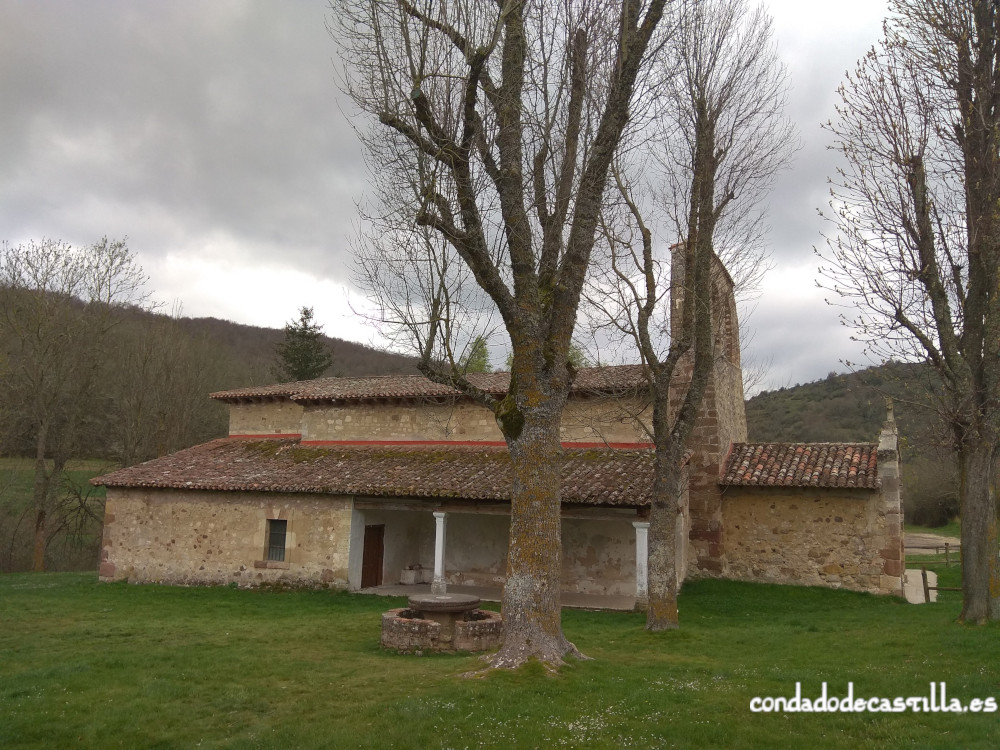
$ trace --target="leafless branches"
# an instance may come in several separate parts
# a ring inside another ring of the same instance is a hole
[[[709,126],[712,131],[712,158],[716,161],[714,178],[713,249],[724,262],[741,294],[752,294],[767,268],[765,247],[765,198],[777,172],[787,164],[799,144],[792,124],[784,112],[789,76],[774,47],[772,20],[763,7],[749,8],[745,0],[712,0],[678,5],[678,28],[670,64],[678,74],[666,77],[667,89],[665,128],[658,157],[663,167],[663,186],[659,194],[677,241],[686,240],[690,224],[689,213],[699,137]]]
[[[381,237],[390,226],[413,242],[414,225],[434,231],[422,234],[422,248],[442,256],[445,243],[496,310],[510,334],[549,341],[556,332],[567,340],[588,261],[610,161],[628,119],[632,89],[663,4],[603,1],[584,3],[347,3],[338,5],[337,36],[354,72],[343,84],[360,108],[388,127],[358,130],[373,164],[378,204],[368,215],[369,225],[378,213]],[[443,305],[440,284],[429,284],[429,277],[407,291],[395,289],[411,323],[399,320],[401,309],[386,310],[423,352],[431,335],[430,307]],[[526,328],[520,300],[529,298],[540,314]],[[409,263],[415,248],[401,254],[398,248],[384,253]],[[358,277],[371,277],[374,263],[361,260]],[[454,262],[441,257],[435,271],[456,270]],[[372,238],[367,236],[361,255],[369,254]],[[394,233],[387,242],[397,245],[402,239]],[[418,337],[414,325],[426,329]]]
[[[614,193],[602,216],[603,257],[593,270],[593,284],[587,297],[601,310],[595,322],[613,339],[624,336],[638,346],[645,362],[664,360],[671,341],[668,302],[670,257],[665,248],[672,243],[689,243],[707,231],[710,250],[720,256],[743,298],[752,297],[767,269],[765,199],[776,172],[785,166],[798,146],[793,127],[784,113],[788,77],[774,50],[770,17],[760,8],[750,10],[739,0],[679,4],[673,18],[675,32],[660,63],[658,82],[665,93],[656,104],[657,114],[633,151],[616,163]],[[692,214],[702,176],[708,177],[711,200]],[[653,161],[660,166],[654,173],[640,171],[636,165]],[[639,333],[639,310],[646,317],[647,334]],[[640,250],[645,242],[650,246],[645,257]]]
[[[926,360],[938,370],[947,393],[949,418],[960,467],[963,532],[964,620],[1000,619],[1000,562],[998,558],[996,477],[1000,469],[1000,253],[1000,55],[996,3],[977,0],[897,0],[882,41],[863,58],[841,88],[837,122],[828,124],[846,164],[832,181],[830,218],[836,230],[828,241],[821,270],[826,286],[855,308],[848,317],[876,355]]]
[[[660,67],[663,91],[652,135],[614,165],[614,198],[605,205],[601,226],[606,256],[593,270],[588,299],[596,313],[595,325],[615,337],[633,342],[647,368],[653,405],[653,435],[657,456],[650,534],[650,591],[647,627],[654,629],[677,627],[674,545],[681,462],[715,359],[713,321],[713,274],[727,273],[712,262],[721,248],[744,288],[756,285],[767,265],[762,262],[763,214],[759,206],[776,170],[786,162],[794,148],[793,128],[784,116],[785,73],[772,48],[770,18],[760,9],[749,13],[741,0],[681,4],[676,11],[674,33]],[[634,176],[639,155],[652,149],[659,161],[662,183],[654,187]],[[655,240],[656,219],[676,241],[671,258]],[[671,388],[678,376],[689,383],[671,410]]]
[[[17,417],[34,444],[35,478],[33,495],[35,528],[34,568],[43,571],[46,544],[50,534],[62,472],[88,422],[93,420],[93,392],[109,343],[108,334],[119,323],[121,307],[146,303],[145,276],[124,240],[112,241],[105,238],[91,246],[77,249],[59,241],[44,240],[14,247],[5,243],[0,249],[0,288],[4,294],[0,310],[0,339],[7,349],[8,375],[3,384],[3,397],[18,402]]]
[[[506,641],[493,666],[514,666],[533,656],[554,664],[573,649],[559,629],[558,582],[560,572],[558,475],[560,418],[575,370],[568,357],[581,294],[595,242],[612,161],[642,99],[639,83],[662,44],[661,21],[667,0],[498,0],[452,0],[344,0],[334,4],[337,22],[334,34],[351,69],[342,85],[369,121],[358,130],[375,171],[378,236],[361,251],[372,255],[358,263],[368,289],[384,296],[379,308],[420,350],[423,371],[433,379],[453,385],[492,408],[511,450],[514,472],[509,566],[504,604]],[[501,401],[476,391],[464,378],[451,336],[473,341],[485,330],[459,314],[472,296],[454,289],[470,277],[506,330],[513,351],[511,389]],[[408,264],[409,271],[384,271],[382,264],[391,260]]]

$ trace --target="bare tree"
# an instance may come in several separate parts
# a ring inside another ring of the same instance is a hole
[[[386,174],[373,177],[377,188],[392,209],[383,213],[363,212],[365,228],[355,246],[353,273],[358,285],[375,305],[375,310],[355,310],[379,327],[391,345],[438,367],[466,373],[465,363],[480,339],[486,343],[495,332],[495,307],[478,285],[468,267],[445,239],[432,228],[424,226],[406,226],[404,217],[420,210],[420,202],[394,192],[394,185],[386,183]],[[398,196],[394,201],[384,197],[394,194]]]
[[[748,0],[700,0],[678,5],[678,20],[665,80],[664,114],[656,119],[663,128],[651,144],[662,169],[655,193],[666,214],[669,236],[684,239],[692,223],[692,206],[699,183],[692,179],[699,169],[712,168],[710,185],[714,203],[711,228],[713,249],[732,277],[740,299],[751,299],[757,294],[764,274],[769,268],[767,248],[766,196],[776,173],[785,166],[798,148],[798,135],[785,113],[788,77],[774,47],[772,19],[763,6],[750,7]]]
[[[877,356],[927,360],[940,373],[948,404],[948,419],[959,466],[962,526],[964,621],[981,622],[1000,618],[1000,566],[997,531],[997,480],[1000,475],[1000,170],[1000,56],[997,3],[980,0],[896,0],[881,42],[862,59],[843,85],[837,122],[829,125],[846,163],[832,182],[831,218],[838,230],[828,242],[822,272],[829,287],[856,307],[852,322]]]
[[[36,571],[44,570],[46,548],[56,519],[51,516],[57,508],[64,467],[95,417],[95,395],[102,382],[99,376],[108,349],[109,334],[119,320],[118,311],[123,305],[143,303],[145,277],[124,241],[103,240],[91,246],[77,249],[59,241],[46,240],[15,246],[4,243],[0,249],[0,317],[9,375],[4,384],[4,397],[19,405],[14,413],[20,429],[31,437],[35,464],[33,497],[34,539],[33,566]]]
[[[105,408],[104,449],[119,465],[127,466],[163,455],[226,434],[228,417],[219,403],[206,403],[205,394],[226,386],[230,381],[228,370],[231,362],[219,350],[217,345],[206,337],[185,331],[179,324],[180,312],[178,307],[170,317],[144,316],[128,320],[119,326],[107,348],[115,365],[106,382],[108,402]]]
[[[493,667],[515,667],[534,657],[551,666],[576,649],[562,635],[559,596],[561,564],[559,476],[561,455],[559,423],[574,373],[568,354],[612,159],[633,114],[639,76],[654,55],[666,0],[597,0],[590,2],[524,0],[431,2],[427,0],[346,0],[334,3],[344,60],[352,67],[344,86],[358,106],[383,127],[360,131],[377,174],[413,197],[400,207],[383,203],[384,215],[404,218],[397,231],[405,233],[414,226],[431,229],[461,261],[502,319],[513,349],[511,388],[501,400],[475,389],[456,367],[444,367],[431,355],[446,332],[442,308],[423,310],[422,369],[432,379],[451,384],[493,410],[509,448],[513,467],[510,546],[503,602],[506,641],[491,661]]]
[[[634,343],[647,370],[652,411],[652,438],[657,452],[650,523],[648,630],[660,630],[678,627],[676,547],[678,501],[683,491],[682,463],[707,384],[718,356],[716,347],[725,299],[714,299],[716,289],[728,287],[732,280],[718,278],[728,273],[715,254],[727,258],[742,290],[754,287],[763,272],[763,212],[760,206],[776,171],[787,162],[797,143],[790,123],[783,114],[786,95],[786,74],[773,48],[771,18],[760,8],[749,12],[744,0],[710,0],[680,6],[676,33],[670,45],[663,115],[658,120],[663,132],[645,145],[658,146],[665,175],[662,188],[648,192],[658,196],[666,218],[666,231],[680,239],[672,257],[662,258],[654,244],[652,225],[643,214],[657,214],[643,208],[622,167],[615,171],[618,202],[604,212],[603,233],[607,241],[608,263],[598,264],[589,298],[600,312],[598,322]],[[685,388],[671,408],[671,389]]]

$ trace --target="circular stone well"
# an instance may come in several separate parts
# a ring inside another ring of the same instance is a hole
[[[503,625],[500,613],[479,609],[480,599],[471,595],[457,594],[416,594],[408,598],[409,607],[386,611],[382,617],[381,646],[403,652],[428,651],[482,651],[497,648],[502,644]]]

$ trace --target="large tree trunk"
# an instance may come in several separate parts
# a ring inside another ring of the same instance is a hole
[[[998,507],[997,484],[1000,473],[1000,451],[993,441],[981,441],[976,445],[959,450],[961,525],[963,607],[960,619],[967,622],[983,623],[987,621],[1000,619],[1000,554],[998,550]]]
[[[655,458],[655,469],[650,517],[649,538],[657,541],[650,546],[648,568],[649,601],[646,628],[652,632],[679,628],[679,620],[677,603],[676,534],[678,503],[682,490],[682,477],[679,462],[674,460],[673,451],[657,447]]]
[[[646,629],[653,631],[674,629],[679,626],[677,605],[676,534],[678,503],[682,493],[681,459],[696,422],[713,362],[711,268],[716,210],[714,191],[718,157],[715,153],[714,122],[707,118],[705,100],[696,101],[698,132],[688,222],[688,234],[683,249],[683,263],[672,263],[672,276],[678,272],[681,278],[672,278],[671,307],[680,302],[676,320],[671,320],[672,353],[653,376],[652,393],[654,401],[653,428],[655,448],[655,471],[650,521],[649,602]],[[683,400],[675,414],[671,414],[670,403],[671,382],[676,368],[682,374],[690,366],[690,378]]]
[[[561,664],[566,654],[580,655],[562,633],[560,593],[562,561],[560,495],[562,452],[559,426],[564,398],[521,393],[522,399],[538,405],[519,413],[521,417],[505,425],[513,472],[510,537],[506,581],[503,594],[502,609],[505,633],[503,646],[490,660],[490,666],[496,668],[517,668],[533,657],[552,669]]]

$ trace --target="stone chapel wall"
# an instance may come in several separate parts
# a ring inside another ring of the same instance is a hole
[[[301,430],[304,441],[394,441],[421,440],[444,441],[502,441],[503,437],[490,410],[473,402],[458,400],[441,403],[430,403],[413,400],[400,400],[396,402],[369,402],[334,406],[325,404],[308,405],[303,412]],[[572,396],[565,407],[561,432],[562,440],[570,442],[644,443],[649,441],[648,435],[636,421],[647,417],[645,399],[637,397],[605,398]]]
[[[268,583],[347,588],[352,502],[348,497],[274,493],[251,493],[108,488],[99,574],[102,581],[124,580],[135,583],[150,583],[255,586]],[[266,531],[268,518],[287,520],[286,559],[281,563],[266,561]]]
[[[302,430],[303,406],[288,398],[247,403],[229,403],[229,435],[258,435],[299,434]]]
[[[726,576],[727,568],[722,498],[719,485],[722,467],[732,443],[745,441],[747,436],[744,396],[740,360],[739,327],[732,279],[717,256],[713,256],[712,269],[713,337],[714,360],[704,395],[689,442],[692,455],[689,464],[689,499],[690,527],[687,564],[691,574]],[[684,289],[679,285],[684,273],[684,248],[677,246],[672,257],[672,278],[678,280],[672,288],[672,335],[679,336]],[[694,356],[689,352],[681,361],[671,386],[670,403],[674,414],[680,406],[690,384]]]
[[[885,558],[885,550],[900,539],[889,515],[883,512],[879,491],[847,490],[811,488],[739,487],[726,487],[723,497],[724,534],[728,578],[750,581],[822,586],[877,593],[900,594],[900,576],[891,576],[892,563]]]

